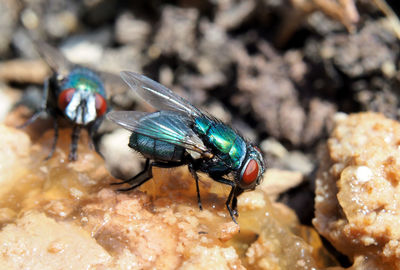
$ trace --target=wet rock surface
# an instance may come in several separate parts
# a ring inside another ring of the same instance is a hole
[[[46,267],[55,268],[71,267],[78,268],[85,267],[115,269],[200,269],[208,268],[219,269],[270,269],[269,266],[297,269],[312,269],[309,267],[322,267],[335,264],[324,248],[315,231],[299,224],[292,210],[281,204],[272,204],[266,193],[260,190],[245,193],[239,198],[238,207],[240,214],[238,226],[231,219],[224,204],[227,195],[220,185],[204,177],[200,184],[204,211],[198,209],[194,182],[186,167],[174,170],[154,169],[154,178],[138,190],[120,193],[110,187],[110,183],[117,181],[106,170],[104,161],[89,147],[85,134],[79,145],[79,161],[67,162],[69,128],[60,131],[60,143],[51,159],[44,160],[47,150],[44,142],[51,138],[52,132],[46,132],[40,139],[31,141],[26,133],[2,125],[0,139],[4,144],[0,156],[2,166],[1,177],[2,181],[0,208],[0,262],[11,269]],[[316,250],[326,255],[316,256]]]

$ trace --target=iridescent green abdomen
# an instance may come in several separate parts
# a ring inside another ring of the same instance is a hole
[[[90,91],[88,92],[97,93],[105,97],[105,91],[104,86],[99,76],[94,72],[86,68],[82,67],[77,67],[72,69],[65,80],[65,81],[61,86],[61,91],[65,89],[72,88],[79,90]]]
[[[222,161],[233,169],[239,168],[242,162],[246,155],[246,144],[244,140],[232,129],[223,123],[217,122],[212,121],[206,118],[195,118],[195,131],[202,135],[205,140],[217,150],[221,153],[220,157]]]

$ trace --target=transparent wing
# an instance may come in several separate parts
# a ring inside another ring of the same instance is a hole
[[[143,99],[152,106],[157,109],[161,110],[178,111],[194,116],[198,116],[202,115],[202,112],[187,101],[177,95],[169,89],[145,76],[132,72],[124,71],[121,72],[121,76],[126,83]]]
[[[107,117],[119,125],[133,132],[147,136],[157,140],[166,142],[183,147],[190,150],[200,153],[208,152],[208,150],[201,139],[200,139],[190,127],[192,121],[189,116],[168,111],[162,111],[151,113],[132,111],[113,111],[107,114]]]
[[[56,72],[65,76],[67,76],[68,73],[74,65],[57,49],[54,47],[44,42],[40,41],[33,41],[38,52],[43,59],[44,59],[54,72]]]
[[[108,96],[112,96],[118,94],[124,93],[128,91],[128,88],[126,84],[122,81],[120,76],[111,72],[99,71],[94,68],[90,68],[96,71],[99,75],[103,82],[106,90],[107,90],[108,94]]]

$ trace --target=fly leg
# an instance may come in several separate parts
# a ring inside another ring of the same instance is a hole
[[[193,163],[189,163],[188,166],[189,170],[194,178],[195,179],[197,195],[199,209],[202,210],[203,210],[200,196],[199,183],[199,181],[198,176],[194,167]]]
[[[26,122],[21,125],[17,126],[17,128],[21,129],[26,127],[36,121],[45,111],[41,110],[37,112],[32,115]]]
[[[241,194],[242,194],[244,190],[242,188],[238,187],[236,187],[233,196],[232,200],[232,204],[231,204],[233,212],[236,217],[238,217],[237,204],[237,197]]]
[[[119,189],[117,190],[120,191],[127,191],[132,190],[140,186],[149,180],[153,177],[152,170],[152,168],[153,164],[150,164],[149,159],[147,159],[145,168],[144,169],[144,170],[135,176],[121,183],[129,183],[131,186],[127,188]]]
[[[92,125],[88,128],[89,138],[90,142],[89,143],[90,149],[95,150],[104,160],[104,157],[101,152],[100,152],[98,147],[94,142],[94,137],[98,129],[102,122],[103,118],[103,117],[96,119]]]
[[[77,153],[78,141],[81,128],[80,126],[76,125],[75,125],[73,129],[73,131],[71,135],[71,143],[70,148],[69,159],[70,161],[74,161],[77,160]]]
[[[238,215],[236,210],[237,206],[236,190],[237,190],[236,184],[232,181],[225,179],[222,177],[215,177],[211,176],[213,180],[220,183],[231,186],[231,190],[228,196],[227,200],[225,204],[232,219],[236,224],[238,224],[235,217],[236,216]]]
[[[54,127],[54,137],[51,149],[49,154],[48,155],[45,159],[46,160],[50,159],[53,155],[54,154],[58,139],[58,120],[56,116],[53,123]]]
[[[180,162],[178,163],[168,163],[152,162],[151,164],[149,159],[147,159],[146,162],[144,170],[139,173],[135,176],[129,179],[119,183],[113,183],[114,185],[117,184],[122,184],[127,183],[131,184],[131,187],[123,189],[118,189],[118,191],[128,191],[136,188],[140,186],[149,180],[153,177],[152,170],[153,167],[168,168],[172,168],[176,167],[181,166],[184,164]]]
[[[146,161],[144,169],[136,175],[128,179],[121,182],[111,183],[111,185],[119,185],[127,183],[129,183],[136,187],[136,184],[134,184],[138,182],[140,183],[142,181],[136,181],[137,178],[141,177],[141,175],[145,174],[149,170],[150,164],[150,160],[148,159],[146,159]],[[119,189],[119,191],[124,191],[121,189]]]

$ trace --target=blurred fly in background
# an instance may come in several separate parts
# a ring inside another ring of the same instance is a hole
[[[80,132],[82,128],[87,128],[91,140],[100,125],[108,108],[104,84],[100,76],[94,71],[88,68],[77,65],[70,62],[55,48],[43,42],[36,42],[36,46],[40,54],[48,64],[52,71],[52,75],[44,81],[42,102],[39,110],[25,123],[19,127],[23,128],[34,122],[42,114],[46,113],[54,118],[54,138],[51,150],[46,159],[51,158],[54,153],[56,147],[58,136],[58,118],[63,118],[68,120],[73,127],[70,147],[69,160],[73,161],[77,159],[77,147]]]
[[[201,111],[188,102],[160,84],[142,75],[130,72],[122,72],[121,75],[124,80],[141,98],[159,111],[151,113],[134,111],[111,111],[107,116],[113,121],[132,132],[129,142],[129,146],[140,153],[147,159],[144,170],[135,176],[119,184],[129,183],[131,187],[119,190],[124,191],[136,188],[152,178],[152,167],[171,168],[187,164],[196,182],[197,197],[199,208],[202,209],[199,188],[197,171],[207,173],[213,180],[232,187],[226,202],[226,206],[232,219],[236,224],[237,208],[237,196],[246,190],[253,190],[260,182],[265,169],[264,161],[259,149],[247,141],[237,132],[219,120]]]

